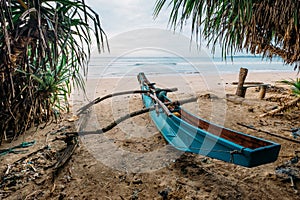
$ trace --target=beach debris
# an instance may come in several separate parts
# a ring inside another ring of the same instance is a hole
[[[28,152],[27,148],[26,150],[17,150],[15,149],[26,148],[32,146],[37,142],[34,140],[30,142],[22,142],[21,144],[11,148],[4,149],[0,149],[0,156],[2,156],[6,155],[10,153],[18,154],[19,153],[24,153]]]
[[[278,106],[277,105],[273,106],[275,105],[271,106],[266,106],[263,110],[265,111],[263,112],[268,112],[274,110],[278,108]]]
[[[252,112],[253,113],[254,112],[254,108],[253,107],[246,109],[249,111],[247,112]]]
[[[296,140],[299,136],[300,138],[300,128],[292,128],[291,131],[292,133],[292,135]]]
[[[139,193],[143,190],[139,189],[135,189],[132,191],[131,200],[135,200],[139,199]]]
[[[207,164],[211,164],[212,163],[210,158],[206,157],[202,158],[200,161],[203,163]]]
[[[141,179],[137,179],[137,178],[133,180],[132,183],[135,184],[139,184],[137,185],[142,184],[143,184],[143,181]]]
[[[48,148],[42,148],[30,154],[23,157],[11,164],[7,164],[7,167],[3,173],[0,178],[0,192],[1,190],[5,191],[2,197],[5,198],[12,192],[18,189],[25,187],[28,182],[32,181],[38,185],[44,183],[47,179],[47,175],[45,171],[49,166],[53,165],[52,157],[54,157],[54,153]]]
[[[54,145],[54,143],[58,139],[53,139],[50,144],[53,145],[56,149],[50,148],[50,145],[47,145],[35,151],[25,155],[20,158],[16,161],[7,165],[0,174],[0,199],[8,197],[11,193],[17,190],[24,188],[30,181],[37,185],[42,185],[54,179],[50,174],[57,174],[58,172],[70,158],[73,153],[78,145],[77,136],[64,135],[66,146],[59,142]],[[28,197],[33,198],[39,194],[39,192],[35,193],[31,193]],[[34,144],[34,142],[29,143],[23,143],[22,147],[25,146],[29,146]],[[65,175],[66,179],[70,181],[70,177]],[[18,147],[22,145],[18,145]]]
[[[58,133],[60,133],[66,130],[71,128],[71,126],[62,126],[62,127],[54,131],[50,132],[49,132],[46,134],[54,135]]]
[[[271,85],[271,86],[267,88],[267,92],[277,93],[282,94],[289,94],[288,90],[289,91],[287,88],[286,88],[273,85]],[[275,82],[278,83],[282,83],[280,82]]]
[[[163,200],[167,200],[168,198],[169,192],[172,191],[168,188],[167,188],[163,190],[158,192],[159,195],[161,195]]]
[[[44,192],[42,191],[44,190],[37,190],[31,193],[25,197],[25,200],[29,199],[31,197],[36,196]]]
[[[262,82],[257,82],[252,81],[248,82],[244,82],[244,84],[249,85],[254,85],[265,84]],[[234,85],[238,85],[238,82],[233,82],[230,84]]]
[[[65,149],[63,149],[61,154],[57,160],[57,161],[53,168],[54,169],[52,179],[53,184],[55,180],[55,177],[57,177],[57,175],[62,167],[64,166],[71,157],[75,151],[78,146],[78,136],[76,135],[67,135],[66,139],[65,137],[65,142],[67,145]]]
[[[297,181],[300,177],[300,169],[297,165],[300,159],[298,155],[300,152],[300,151],[296,151],[295,153],[296,155],[292,158],[283,164],[277,167],[276,166],[275,172],[278,177],[285,179],[290,179],[291,183],[291,187],[292,187],[296,190],[297,190],[295,182],[296,179]]]
[[[266,101],[279,103],[279,105],[284,105],[284,102],[290,101],[294,99],[294,97],[292,97],[284,95],[275,95],[277,96],[272,96],[268,97],[265,99]]]
[[[267,126],[271,124],[269,122],[265,120],[259,119],[258,124],[262,126]]]
[[[205,93],[207,94],[200,95],[199,98],[208,99],[216,99],[220,98],[216,95],[212,93]]]
[[[76,115],[74,115],[66,121],[70,122],[74,122],[78,120],[80,118]]]
[[[236,104],[241,104],[246,100],[244,98],[234,95],[230,94],[226,94],[226,100]]]
[[[285,111],[291,108],[296,106],[300,101],[300,97],[298,97],[296,98],[291,101],[290,101],[284,105],[277,108],[277,109],[269,111],[270,112],[265,113],[260,115],[259,117],[272,116],[273,116],[278,113]]]
[[[13,165],[7,164],[7,168],[4,174],[5,175],[9,174],[10,170],[12,166]]]

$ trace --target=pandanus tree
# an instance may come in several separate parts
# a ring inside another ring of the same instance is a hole
[[[55,1],[47,0],[1,0],[0,5],[0,55],[1,59],[0,66],[0,144],[4,137],[8,137],[12,138],[21,134],[29,127],[33,125],[48,122],[56,118],[61,110],[68,108],[68,96],[73,86],[84,89],[84,81],[83,77],[86,71],[90,53],[91,42],[95,39],[99,52],[103,51],[107,46],[105,33],[101,27],[99,17],[91,8],[87,6],[83,0],[59,0]]]
[[[254,54],[261,54],[265,57],[271,58],[274,56],[280,56],[287,64],[294,64],[295,67],[299,66],[300,56],[300,0],[207,0],[157,0],[153,15],[156,16],[162,11],[165,6],[171,7],[169,22],[174,29],[182,28],[190,19],[192,35],[195,35],[198,40],[202,36],[214,49],[220,43],[223,57],[229,54],[233,55],[236,51],[245,51]]]

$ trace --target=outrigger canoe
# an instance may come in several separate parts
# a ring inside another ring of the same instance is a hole
[[[167,96],[166,92],[155,87],[155,83],[151,83],[146,77],[144,73],[138,73],[138,80],[140,84],[141,90],[152,91],[141,95],[146,108],[156,105],[157,109],[150,111],[150,115],[152,120],[167,142],[177,149],[186,152],[196,153],[201,155],[247,167],[253,167],[273,162],[277,160],[280,149],[280,144],[233,130],[220,126],[198,117],[181,108],[180,105],[175,105],[170,104],[171,100]]]

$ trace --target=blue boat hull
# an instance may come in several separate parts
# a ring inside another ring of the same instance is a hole
[[[270,163],[276,161],[280,150],[280,145],[276,143],[249,135],[222,127],[211,123],[195,116],[194,116],[181,108],[185,115],[189,115],[201,122],[209,124],[214,130],[218,129],[219,134],[213,134],[180,118],[173,114],[169,116],[161,109],[157,111],[151,111],[150,115],[155,125],[167,141],[169,143],[178,150],[199,154],[224,161],[247,167],[253,167],[264,164]],[[143,102],[146,108],[154,106],[154,100],[146,94],[142,94]],[[248,141],[253,141],[259,143],[253,146],[248,144],[245,146],[241,145],[243,141],[236,143],[235,144],[234,137],[238,136]],[[141,90],[149,90],[149,86],[144,84],[144,75],[139,74],[138,78],[141,84]],[[232,139],[228,139],[220,137],[224,131],[228,134],[234,134]],[[261,146],[257,145],[261,144]]]

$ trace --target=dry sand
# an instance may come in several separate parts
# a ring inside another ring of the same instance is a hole
[[[80,137],[80,146],[65,167],[57,176],[54,188],[52,183],[44,184],[29,181],[21,188],[7,195],[3,194],[9,199],[15,199],[20,197],[30,199],[164,199],[300,199],[296,188],[300,189],[299,180],[294,180],[295,188],[291,187],[291,182],[287,176],[275,173],[276,167],[283,164],[293,158],[296,150],[300,150],[299,145],[239,126],[237,122],[245,124],[290,138],[291,134],[288,130],[299,126],[299,109],[293,109],[277,116],[260,118],[258,116],[276,106],[280,106],[282,101],[287,101],[294,98],[287,89],[280,88],[284,86],[276,81],[290,78],[295,79],[296,73],[249,73],[246,81],[264,82],[276,87],[268,89],[265,99],[259,101],[257,88],[248,88],[245,99],[235,98],[235,103],[226,100],[226,94],[234,94],[236,87],[230,83],[238,80],[238,74],[227,74],[219,76],[209,76],[203,77],[199,75],[181,76],[149,76],[150,81],[156,82],[158,87],[164,88],[177,87],[178,91],[169,95],[173,99],[182,99],[194,96],[200,96],[197,102],[185,105],[186,109],[206,119],[233,129],[280,143],[282,147],[278,160],[273,163],[253,168],[246,168],[194,154],[179,152],[168,145],[156,128],[147,114],[127,120],[111,130],[101,135],[86,135]],[[94,130],[105,126],[115,119],[126,114],[143,108],[140,95],[125,95],[108,99],[94,106],[94,108],[89,117],[81,117],[87,121],[84,131]],[[108,78],[88,81],[88,100],[114,92],[136,89],[140,89],[136,77],[124,77],[122,78]],[[86,99],[80,94],[74,94],[72,102],[74,111],[86,103]],[[13,155],[8,159],[2,159],[0,163],[7,164],[12,162],[20,155]],[[293,166],[298,173],[300,171],[299,162]],[[40,129],[38,135],[44,135]],[[62,124],[70,123],[63,120]],[[6,167],[2,167],[4,173]]]

